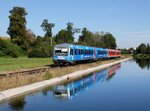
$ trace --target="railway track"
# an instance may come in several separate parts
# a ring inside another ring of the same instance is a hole
[[[18,75],[22,74],[21,75],[25,74],[28,75],[40,73],[46,72],[52,68],[59,67],[55,65],[48,65],[50,66],[40,67],[42,68],[30,69],[20,71],[16,71],[6,72],[0,73],[0,78],[7,77],[9,77]]]
[[[53,65],[48,65],[44,67],[32,69],[30,69],[19,71],[4,72],[0,72],[0,78],[9,77],[19,75],[29,75],[42,73],[46,72],[51,69],[53,68],[60,67],[66,67],[71,66],[69,64],[65,65],[62,65],[60,66],[52,64]],[[93,62],[81,62],[83,63],[79,63],[82,64],[89,64]],[[78,65],[77,63],[75,66]]]
[[[53,68],[60,67],[66,67],[71,66],[69,64],[63,65],[59,65],[51,64],[53,65],[48,65],[44,67],[32,69],[28,69],[20,71],[16,71],[4,72],[0,72],[0,78],[9,77],[19,75],[29,75],[34,74],[47,72],[49,70]],[[89,62],[82,62],[84,63],[79,63],[82,64],[89,64]],[[78,65],[77,63],[76,65]]]

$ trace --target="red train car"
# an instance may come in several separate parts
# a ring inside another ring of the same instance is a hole
[[[111,58],[117,57],[121,57],[121,51],[118,50],[108,49],[108,57]]]

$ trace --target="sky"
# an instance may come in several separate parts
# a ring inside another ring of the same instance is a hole
[[[10,36],[6,33],[9,25],[9,21],[8,16],[10,15],[9,11],[15,6],[20,6],[25,8],[28,14],[26,17],[27,23],[27,28],[32,30],[36,35],[40,35],[42,36],[45,34],[40,26],[43,20],[47,18],[50,23],[55,23],[55,27],[53,29],[53,33],[54,35],[58,33],[61,29],[65,29],[67,24],[65,23],[70,22],[74,23],[74,27],[77,28],[81,28],[81,29],[85,27],[89,30],[93,32],[99,32],[101,31],[108,32],[112,33],[115,37],[117,42],[118,48],[125,48],[136,47],[141,43],[150,43],[150,0],[0,0],[0,36]],[[75,39],[77,40],[79,35],[80,34],[75,34]]]

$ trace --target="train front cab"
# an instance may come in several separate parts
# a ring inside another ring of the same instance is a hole
[[[73,63],[74,61],[74,55],[73,46],[68,44],[58,44],[60,45],[56,45],[54,48],[53,59],[54,64],[60,64]]]
[[[92,61],[96,59],[95,48],[91,47],[77,45],[63,44],[58,44],[60,45],[56,45],[54,49],[54,51],[53,60],[55,64],[62,64],[67,63],[74,64],[78,62],[88,61]]]

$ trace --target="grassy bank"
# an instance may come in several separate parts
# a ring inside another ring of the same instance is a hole
[[[41,81],[50,79],[56,77],[71,73],[75,71],[82,70],[93,67],[109,63],[123,59],[127,58],[129,57],[124,57],[120,58],[111,60],[101,61],[94,62],[92,63],[80,64],[73,66],[63,67],[59,67],[53,68],[47,72],[39,74],[27,75],[19,75],[11,77],[5,78],[0,78],[0,91],[16,87],[27,85],[32,83],[39,82]]]
[[[132,56],[136,59],[148,60],[146,59],[149,59],[150,61],[150,54],[136,54]]]
[[[18,58],[4,57],[0,57],[0,71],[16,71],[24,69],[36,68],[37,67],[42,67],[46,65],[49,65],[53,63],[52,60],[52,58],[30,58],[24,57]]]

